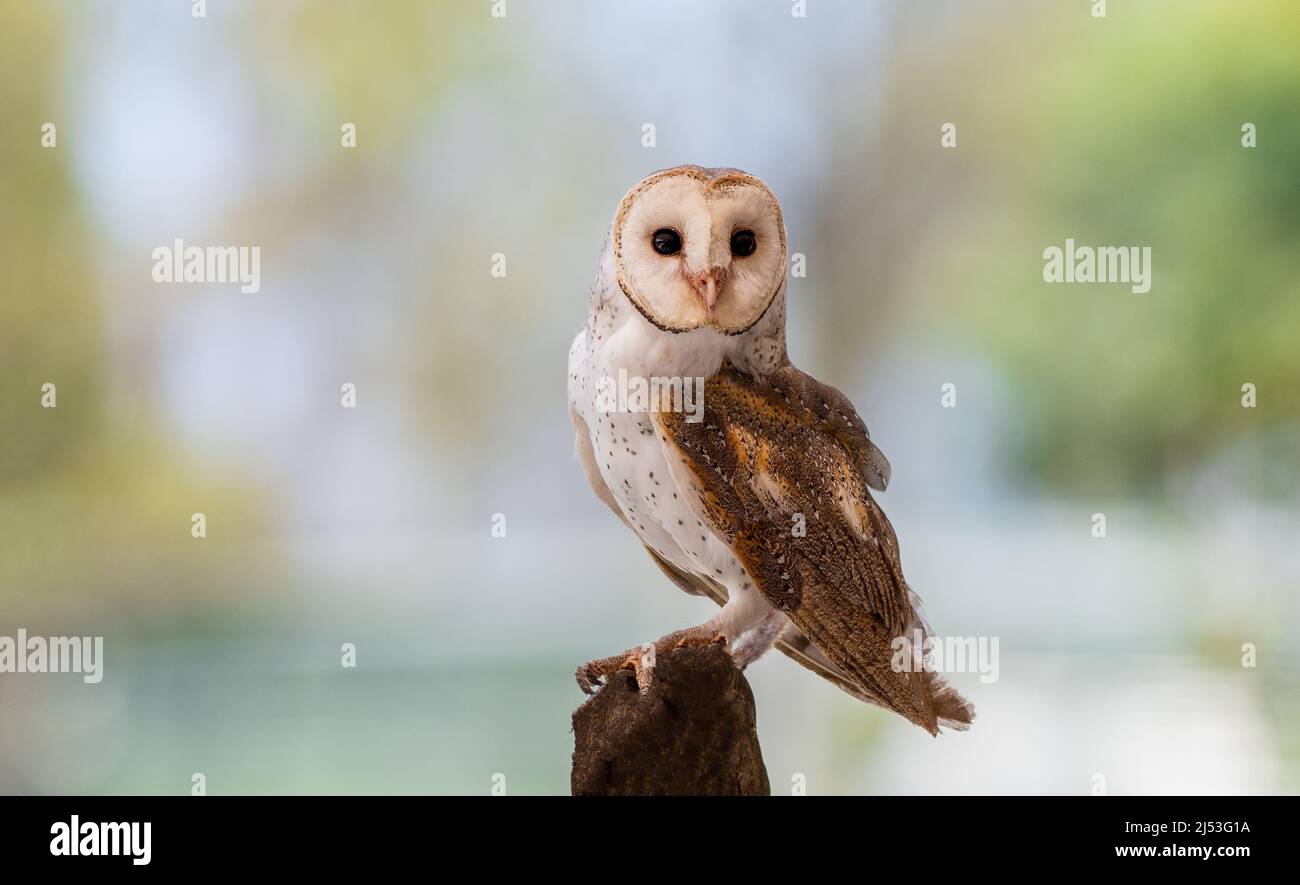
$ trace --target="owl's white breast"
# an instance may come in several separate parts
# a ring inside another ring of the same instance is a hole
[[[717,342],[663,340],[687,337],[695,333],[673,335],[656,329],[633,310],[624,310],[617,322],[607,324],[602,316],[594,316],[573,343],[569,363],[569,393],[571,404],[587,425],[597,468],[612,496],[641,540],[676,566],[692,573],[707,575],[730,587],[739,587],[748,579],[727,546],[696,514],[690,503],[691,490],[680,488],[668,461],[669,453],[648,412],[611,410],[598,394],[602,378],[617,379],[621,369],[633,376],[707,377],[716,372],[726,352]]]

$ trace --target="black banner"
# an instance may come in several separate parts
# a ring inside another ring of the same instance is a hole
[[[1068,869],[1099,864],[1181,872],[1194,865],[1225,872],[1251,860],[1281,861],[1295,853],[1288,840],[1299,805],[1294,798],[1135,798],[1113,797],[929,798],[651,799],[576,799],[533,797],[12,797],[0,801],[6,864],[102,870],[218,871],[286,868],[332,872],[389,867],[436,858],[439,864],[536,862],[541,858],[609,852],[625,863],[656,865],[667,850],[695,853],[713,847],[721,851],[719,875],[733,864],[767,855],[769,847],[794,858],[817,846],[832,847],[841,863],[855,850],[891,862],[914,862],[932,870],[973,871],[972,861],[996,862],[1000,869],[1042,870],[1044,861]]]

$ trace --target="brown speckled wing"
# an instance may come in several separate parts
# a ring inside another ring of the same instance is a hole
[[[866,429],[844,396],[787,364],[758,381],[728,366],[705,383],[703,420],[692,424],[687,413],[662,411],[656,418],[697,496],[699,511],[731,547],[770,603],[785,612],[807,640],[865,695],[934,733],[941,722],[959,727],[970,720],[970,707],[933,673],[897,672],[891,667],[891,641],[918,623],[902,573],[896,536],[867,487],[888,480],[888,464],[867,437]]]
[[[764,378],[765,385],[780,400],[785,410],[839,442],[854,463],[868,486],[879,491],[886,490],[891,474],[889,462],[871,440],[866,426],[848,399],[838,390],[822,383],[787,363]]]

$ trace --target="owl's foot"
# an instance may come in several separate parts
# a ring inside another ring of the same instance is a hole
[[[579,685],[586,694],[593,694],[602,684],[601,680],[622,669],[633,669],[637,674],[638,687],[642,681],[641,671],[648,673],[654,668],[655,645],[648,643],[638,648],[630,650],[624,654],[587,662],[577,669],[575,677]]]
[[[639,691],[643,695],[648,692],[652,683],[656,656],[689,645],[706,645],[727,642],[725,636],[709,623],[668,634],[654,643],[647,643],[623,654],[588,662],[577,669],[575,676],[577,682],[585,693],[592,694],[602,685],[602,679],[620,670],[629,669],[634,671]]]

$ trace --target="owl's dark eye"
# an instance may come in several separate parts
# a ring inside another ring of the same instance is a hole
[[[670,255],[678,253],[681,249],[681,237],[675,230],[665,228],[655,231],[652,237],[652,244],[655,251],[662,255]]]
[[[734,256],[741,257],[745,257],[751,255],[756,250],[757,244],[755,234],[750,230],[737,230],[732,234],[730,242],[731,251]]]

